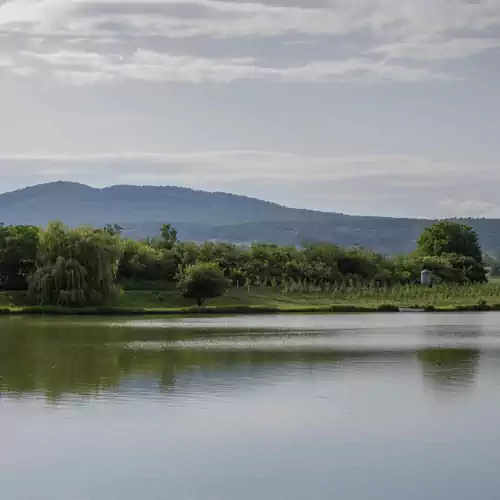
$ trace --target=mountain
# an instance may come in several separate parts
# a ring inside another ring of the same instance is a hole
[[[0,195],[0,221],[6,224],[31,224],[43,226],[52,220],[60,220],[71,226],[86,224],[101,226],[114,222],[125,228],[125,234],[134,238],[157,235],[163,223],[170,223],[178,229],[180,238],[185,240],[202,241],[215,239],[240,243],[259,241],[288,245],[301,245],[305,243],[318,241],[331,242],[344,246],[361,245],[386,254],[405,253],[414,249],[418,237],[422,230],[433,222],[429,220],[347,215],[289,208],[274,203],[232,194],[203,192],[180,187],[134,186],[122,185],[99,189],[73,182],[56,182],[30,187]],[[484,250],[497,253],[500,248],[500,219],[467,219],[463,221],[478,230]]]
[[[126,222],[133,224],[144,222],[165,222],[165,221],[220,225],[269,220],[276,221],[292,219],[302,220],[317,219],[326,219],[331,215],[312,211],[291,209],[280,205],[247,197],[224,193],[212,193],[177,187],[137,186],[119,185],[101,189],[93,188],[82,184],[69,182],[56,182],[34,186],[0,195],[0,219],[5,223],[26,223],[43,225],[52,220],[62,220],[70,225],[85,224],[100,225],[111,222]]]

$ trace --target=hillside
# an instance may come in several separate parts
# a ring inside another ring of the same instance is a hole
[[[356,245],[365,246],[386,254],[392,254],[412,251],[422,229],[433,222],[428,220],[354,216],[289,208],[261,200],[225,193],[212,193],[176,187],[136,186],[115,186],[99,189],[76,183],[58,182],[30,187],[0,195],[0,221],[6,224],[26,224],[45,225],[52,220],[60,220],[71,226],[83,224],[102,226],[108,223],[117,223],[126,228],[126,235],[137,238],[158,234],[162,223],[171,223],[178,229],[181,239],[199,241],[216,239],[240,243],[256,241],[271,242],[286,245],[299,245],[309,242],[326,241],[345,246]],[[495,253],[500,249],[500,220],[470,219],[465,221],[477,230],[484,248]]]
[[[291,209],[272,203],[242,196],[224,193],[211,193],[178,187],[136,186],[115,186],[99,189],[76,183],[64,182],[57,182],[39,185],[0,195],[0,215],[4,223],[28,223],[42,225],[53,219],[62,219],[69,225],[86,224],[98,225],[111,222],[128,222],[132,224],[146,222],[161,222],[167,221],[217,225],[270,220],[275,221],[292,219],[303,220],[328,218],[329,215],[311,211]]]

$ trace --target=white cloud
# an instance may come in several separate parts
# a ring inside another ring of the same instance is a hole
[[[500,205],[491,202],[475,200],[448,198],[438,203],[441,218],[442,217],[471,217],[500,218]]]
[[[22,52],[23,57],[39,61],[56,68],[55,76],[63,81],[78,84],[86,84],[130,80],[156,82],[188,82],[197,83],[205,81],[227,83],[239,80],[262,80],[296,82],[314,82],[379,81],[412,82],[434,80],[452,80],[453,76],[423,68],[415,68],[364,58],[333,61],[315,61],[298,66],[280,67],[269,67],[260,65],[253,58],[225,58],[213,59],[197,57],[173,55],[143,50],[138,50],[131,55],[103,54],[80,51],[63,51],[51,53],[31,52]]]
[[[108,64],[108,60],[112,60],[112,56],[106,56],[102,54],[79,51],[61,51],[53,53],[24,52],[22,55],[32,58],[38,59],[54,66],[82,66],[92,68],[100,67]]]
[[[399,42],[380,46],[372,50],[372,52],[382,54],[389,59],[408,60],[408,59],[433,61],[462,59],[482,53],[489,50],[500,49],[500,38],[446,38],[445,36],[425,35],[414,36]]]
[[[496,193],[490,187],[500,182],[500,170],[497,165],[488,165],[476,168],[473,183],[470,178],[471,165],[454,162],[439,162],[412,156],[338,156],[315,157],[263,151],[213,151],[193,153],[133,153],[70,155],[47,154],[29,155],[0,155],[0,175],[4,180],[3,189],[14,189],[24,185],[57,180],[75,180],[96,186],[123,184],[177,185],[212,191],[226,191],[275,201],[286,205],[352,213],[438,217],[453,216],[500,216],[496,202]],[[465,201],[474,189],[483,194],[484,201]]]
[[[56,154],[0,155],[0,171],[10,165],[27,165],[34,173],[51,175],[54,168],[59,169],[65,165],[71,165],[71,172],[76,175],[82,173],[92,175],[103,169],[109,174],[123,176],[140,183],[145,179],[154,179],[157,184],[169,179],[181,182],[222,181],[233,179],[240,181],[259,181],[284,180],[301,182],[306,181],[335,181],[348,179],[357,180],[364,178],[386,178],[393,186],[396,184],[420,187],[432,185],[436,182],[452,183],[462,178],[469,170],[469,166],[454,162],[437,162],[418,157],[381,155],[377,156],[315,157],[284,153],[260,151],[211,151],[190,153],[120,153],[73,155]],[[484,166],[483,173],[491,176],[493,170]],[[500,171],[496,177],[500,178]]]
[[[358,0],[295,1],[293,5],[277,5],[267,1],[193,0],[150,0],[143,2],[136,0],[5,0],[0,7],[0,32],[19,43],[19,37],[35,40],[31,55],[48,64],[58,67],[53,74],[61,81],[78,85],[131,80],[157,81],[228,82],[244,79],[313,82],[368,82],[381,81],[414,82],[434,80],[455,80],[442,65],[447,61],[471,57],[500,47],[500,39],[488,37],[486,30],[500,27],[500,2],[496,0],[440,0]],[[204,56],[203,41],[199,46],[200,55],[192,55],[192,49],[169,54],[144,49],[145,41],[153,37],[182,41],[194,37],[212,38],[230,45],[228,38],[267,38],[284,37],[283,50],[288,47],[286,67],[277,67],[261,61],[262,53],[252,59],[231,56],[217,58]],[[345,49],[346,53],[331,58],[315,56],[315,45],[311,41]],[[310,48],[308,57],[293,62],[296,44]],[[12,50],[13,64],[25,68],[24,55]],[[105,53],[105,45],[114,45],[115,54]],[[295,36],[293,46],[285,37],[289,35]],[[75,44],[82,48],[82,52],[74,51]]]
[[[74,13],[75,3],[71,0],[66,1],[56,0],[6,0],[0,7],[0,26],[13,26],[21,24],[37,26],[41,29],[51,29],[56,22],[67,18]]]
[[[17,66],[9,68],[9,72],[14,75],[19,76],[25,76],[23,77],[29,76],[36,72],[36,71],[33,67],[25,66]]]
[[[203,35],[226,36],[276,36],[288,33],[315,34],[346,34],[363,30],[377,34],[411,35],[421,33],[436,33],[459,29],[478,30],[500,25],[500,6],[497,0],[479,0],[472,2],[461,0],[418,0],[359,0],[355,2],[348,0],[325,1],[318,7],[312,7],[311,2],[304,0],[294,6],[279,6],[264,2],[242,2],[211,0],[158,0],[143,2],[138,1],[110,0],[100,2],[93,0],[7,0],[0,8],[0,25],[23,23],[35,28],[60,30],[66,32],[91,29],[97,32],[116,31],[119,25],[127,26],[132,33],[146,35],[153,33],[169,36],[192,36]],[[114,27],[104,25],[113,23]]]
[[[10,68],[13,64],[13,62],[11,58],[7,56],[3,55],[0,55],[0,68]]]
[[[94,71],[63,70],[57,70],[53,73],[56,79],[63,83],[67,83],[76,86],[83,86],[101,83],[109,83],[113,81],[113,77],[106,73]]]
[[[437,163],[426,159],[407,156],[361,156],[339,157],[312,157],[286,153],[259,151],[211,151],[190,153],[119,153],[74,155],[54,154],[0,155],[0,171],[8,165],[23,164],[28,165],[39,173],[51,172],[54,166],[60,167],[65,164],[72,164],[72,172],[93,172],[101,169],[104,164],[108,172],[132,176],[136,179],[159,176],[177,176],[195,181],[203,177],[222,180],[234,176],[240,179],[266,180],[287,178],[299,181],[308,180],[336,180],[349,178],[358,179],[362,177],[407,175],[411,173],[424,179],[431,173],[444,176],[451,175],[462,175],[460,165],[453,163]]]

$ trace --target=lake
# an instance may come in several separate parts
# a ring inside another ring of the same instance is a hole
[[[500,490],[500,313],[446,314],[405,313],[368,315],[301,315],[202,317],[185,319],[0,317],[0,498],[7,500],[348,500],[499,499]]]

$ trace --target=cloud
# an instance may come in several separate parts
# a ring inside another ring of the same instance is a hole
[[[35,73],[36,72],[35,68],[27,66],[17,66],[9,68],[10,73],[17,76],[22,76],[26,77],[31,75]]]
[[[0,68],[11,68],[14,64],[14,62],[12,58],[7,55],[4,55],[0,54]]]
[[[35,69],[27,65],[21,65],[17,64],[13,58],[7,55],[0,54],[0,70],[2,70],[9,74],[16,76],[28,76],[34,73]]]
[[[500,27],[500,2],[496,0],[478,0],[474,2],[462,0],[358,0],[296,0],[292,2],[220,0],[101,0],[5,0],[0,7],[0,32],[17,45],[32,39],[31,56],[56,68],[52,74],[65,83],[81,85],[139,80],[154,82],[182,81],[193,82],[231,82],[243,79],[310,82],[368,82],[393,81],[406,83],[435,80],[456,80],[442,64],[446,62],[474,56],[500,48],[500,39],[491,37],[487,31]],[[229,39],[274,39],[280,36],[284,66],[270,65],[262,51],[240,57],[235,54]],[[200,37],[196,55],[192,53],[193,45],[172,52],[149,47],[161,40],[176,40],[181,44]],[[205,54],[203,39],[216,40],[231,56],[212,57]],[[32,67],[23,60],[27,54],[26,48],[9,51],[15,66]],[[300,58],[296,55],[298,45],[308,53]],[[29,71],[21,69],[14,73],[28,75]],[[105,51],[111,45],[116,52],[112,54]],[[75,44],[82,48],[81,52],[74,51]]]
[[[442,164],[438,166],[432,162],[417,158],[402,156],[319,157],[308,157],[294,154],[260,151],[213,151],[209,152],[170,154],[156,153],[131,153],[72,155],[46,154],[32,155],[0,155],[0,172],[13,167],[25,174],[29,173],[39,178],[48,177],[65,172],[73,178],[83,176],[87,181],[105,173],[109,179],[119,178],[128,182],[141,184],[149,182],[155,184],[168,183],[201,186],[207,183],[213,186],[226,183],[267,182],[331,182],[375,177],[384,178],[393,176],[394,183],[402,180],[397,176],[415,171],[414,177],[420,177],[425,180],[430,173],[438,171],[444,176],[456,173],[458,166]]]
[[[470,165],[453,162],[437,162],[429,159],[409,156],[383,156],[315,157],[264,151],[212,151],[208,152],[171,154],[157,153],[137,153],[66,155],[43,154],[35,155],[0,155],[0,174],[5,181],[2,188],[13,189],[28,184],[58,180],[75,180],[97,186],[124,184],[176,185],[211,191],[226,191],[275,201],[286,205],[361,214],[423,216],[430,217],[500,215],[496,210],[496,191],[492,187],[500,183],[500,170],[497,165],[476,168],[474,179],[470,179]],[[457,202],[453,200],[468,200],[472,191],[481,192],[484,200],[480,202]]]
[[[374,82],[378,81],[411,82],[455,79],[452,75],[422,68],[414,68],[365,58],[330,61],[314,61],[299,66],[277,67],[263,66],[252,58],[208,58],[174,55],[139,49],[131,55],[107,54],[79,51],[61,51],[52,53],[25,51],[21,55],[31,61],[35,60],[55,69],[55,77],[63,81],[79,85],[116,82],[130,80],[156,82],[189,82],[193,83],[210,82],[228,83],[239,80],[264,80],[280,82]]]
[[[367,8],[340,1],[335,8],[325,3],[322,8],[309,8],[306,1],[299,6],[277,6],[266,3],[205,0],[181,1],[161,0],[144,2],[130,1],[112,1],[100,2],[81,0],[7,0],[0,8],[0,26],[23,25],[23,29],[28,32],[97,34],[122,33],[124,29],[137,36],[149,36],[153,34],[172,37],[213,36],[279,36],[287,33],[320,34],[345,33],[368,25],[363,13]]]
[[[74,86],[84,86],[102,83],[109,83],[114,80],[112,76],[106,73],[95,71],[62,70],[56,70],[54,73],[55,78],[61,82],[73,85]]]
[[[24,24],[25,29],[50,29],[63,32],[79,31],[85,33],[120,32],[123,26],[136,35],[158,34],[165,36],[187,37],[204,35],[223,36],[280,36],[287,33],[295,33],[307,35],[340,35],[363,31],[378,35],[382,34],[409,35],[420,33],[440,33],[465,29],[475,31],[500,25],[500,6],[497,0],[479,0],[472,2],[461,0],[420,0],[416,3],[412,0],[344,0],[313,2],[306,0],[279,5],[264,1],[176,0],[131,1],[117,0],[98,1],[90,0],[7,0],[0,8],[0,25]]]
[[[465,199],[460,200],[451,198],[448,198],[438,203],[441,217],[468,217],[472,216],[476,217],[495,218],[500,218],[500,205],[484,201]]]
[[[105,172],[112,177],[128,178],[130,182],[143,183],[148,179],[155,184],[166,182],[194,183],[236,181],[244,183],[248,182],[290,181],[299,183],[308,182],[316,183],[379,178],[392,186],[402,186],[420,188],[433,186],[440,183],[446,183],[453,189],[456,183],[471,183],[463,177],[471,170],[468,165],[452,162],[437,162],[423,158],[400,155],[354,156],[334,156],[318,157],[276,152],[247,150],[249,151],[212,151],[188,153],[119,153],[74,155],[54,154],[0,155],[0,172],[9,166],[23,165],[34,174],[51,176],[55,168],[58,173],[68,165],[68,172],[75,176],[85,175],[91,178],[100,172]],[[483,167],[482,174],[489,175],[490,180],[500,179],[500,171],[494,176],[495,168]]]
[[[50,29],[57,20],[67,17],[74,13],[75,3],[70,0],[66,1],[56,0],[6,0],[0,7],[0,26],[13,26],[17,24],[33,25],[37,25],[41,28],[45,28]]]
[[[387,59],[406,60],[423,60],[434,61],[464,59],[494,49],[500,49],[500,38],[446,38],[445,36],[431,35],[426,34],[414,36],[399,42],[380,46],[372,50],[372,52],[384,55]]]

